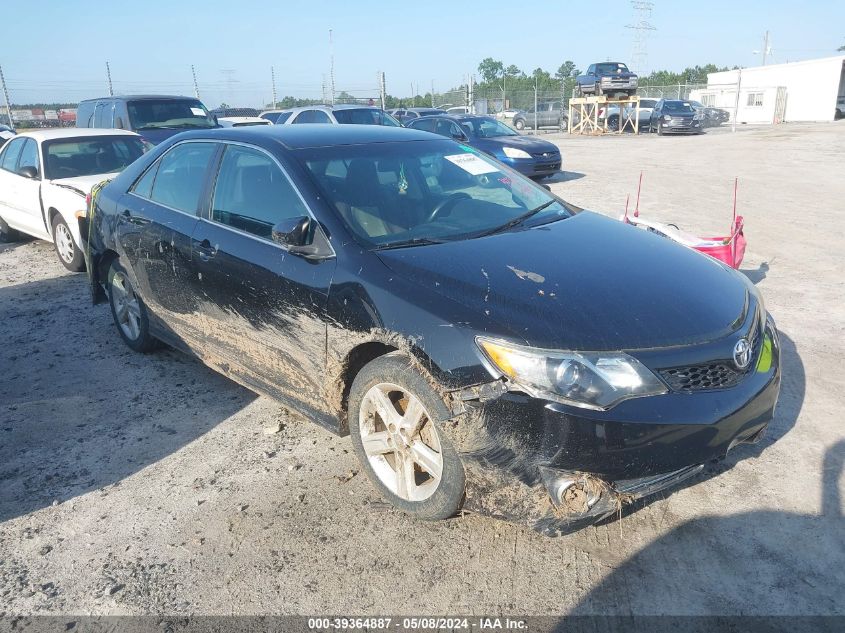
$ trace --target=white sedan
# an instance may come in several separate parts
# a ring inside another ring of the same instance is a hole
[[[148,146],[138,134],[122,130],[61,128],[33,131],[19,134],[5,144],[0,152],[0,242],[14,241],[18,232],[53,242],[61,263],[72,272],[84,270],[84,257],[81,251],[78,218],[86,213],[86,197],[97,183],[112,178],[144,153]]]
[[[218,123],[223,127],[240,127],[253,126],[270,125],[273,123],[266,119],[258,117],[242,116],[237,117],[222,117],[218,118]]]

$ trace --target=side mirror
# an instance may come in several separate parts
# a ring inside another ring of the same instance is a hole
[[[275,225],[272,230],[272,240],[277,243],[285,247],[290,253],[307,256],[316,254],[318,249],[312,244],[314,227],[311,218],[306,216],[291,218],[286,218]]]
[[[457,141],[466,141],[467,139],[466,135],[461,132],[451,133],[452,140],[453,139]]]
[[[552,191],[551,188],[548,184],[541,184],[541,186],[545,189],[550,192]]]
[[[37,179],[39,174],[37,168],[33,166],[24,166],[17,171],[18,175],[25,177],[29,179]]]

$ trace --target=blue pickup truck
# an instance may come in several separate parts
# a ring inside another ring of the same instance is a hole
[[[635,94],[638,86],[638,77],[627,68],[626,64],[618,62],[603,62],[589,65],[586,74],[576,77],[576,88],[577,96],[598,95],[616,96],[622,94],[630,96]]]

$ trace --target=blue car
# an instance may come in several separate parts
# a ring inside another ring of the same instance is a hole
[[[526,176],[537,179],[553,175],[562,170],[562,161],[560,150],[552,143],[530,136],[524,136],[492,117],[475,115],[440,115],[421,118],[406,122],[406,127],[434,133],[461,142],[495,158]]]

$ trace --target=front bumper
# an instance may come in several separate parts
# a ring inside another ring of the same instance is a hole
[[[700,120],[684,121],[665,121],[661,120],[659,124],[662,132],[665,133],[697,133],[701,131],[702,127],[702,123]]]
[[[589,411],[512,392],[471,405],[463,416],[457,416],[452,438],[462,456],[467,473],[466,509],[527,525],[550,536],[567,533],[591,524],[620,511],[622,505],[677,484],[700,471],[704,463],[723,458],[738,444],[759,441],[773,416],[781,379],[776,333],[770,363],[762,370],[752,369],[736,387],[693,393],[669,393],[659,396],[626,400],[608,411]]]
[[[560,154],[553,154],[546,157],[534,157],[527,159],[516,159],[505,157],[497,157],[497,159],[522,174],[529,177],[550,176],[560,171],[562,167],[562,158]]]

